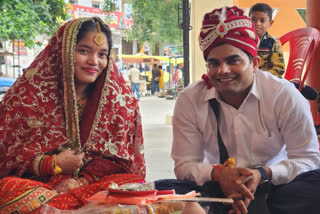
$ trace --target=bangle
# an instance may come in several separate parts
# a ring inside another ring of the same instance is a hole
[[[44,159],[46,156],[45,155],[41,155],[39,162],[39,163],[38,167],[40,176],[43,176],[44,175],[43,170],[43,163]]]
[[[53,175],[57,175],[61,173],[62,171],[62,170],[56,163],[56,154],[55,156],[54,154],[52,159],[54,164],[53,167],[54,165],[53,170]]]
[[[52,175],[51,164],[52,160],[52,156],[47,156],[45,160],[45,170],[44,170],[47,176],[48,175]]]
[[[42,160],[43,155],[39,155],[35,157],[33,161],[33,169],[34,173],[36,176],[40,176],[39,166],[40,162],[41,158]]]

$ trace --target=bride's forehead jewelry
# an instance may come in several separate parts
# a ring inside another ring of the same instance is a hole
[[[102,32],[101,31],[100,24],[97,20],[96,22],[97,28],[98,33],[96,34],[94,38],[94,42],[99,46],[103,45],[105,41],[105,38]]]

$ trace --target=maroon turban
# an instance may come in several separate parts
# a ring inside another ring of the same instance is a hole
[[[257,49],[258,37],[255,32],[253,22],[247,16],[243,15],[243,10],[235,6],[232,7],[225,7],[218,9],[216,9],[209,13],[205,14],[202,24],[201,31],[199,36],[199,40],[200,48],[203,52],[204,57],[206,61],[206,59],[208,54],[212,48],[223,42],[234,46],[247,52],[253,56],[257,56]]]

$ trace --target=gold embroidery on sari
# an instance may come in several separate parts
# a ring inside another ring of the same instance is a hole
[[[111,154],[113,155],[117,155],[119,150],[118,146],[114,143],[113,144],[111,139],[109,139],[109,141],[107,143],[108,148]]]
[[[35,68],[31,68],[33,69],[28,69],[26,72],[25,76],[27,80],[28,80],[32,79],[34,75],[37,71],[37,69]]]
[[[119,102],[120,106],[124,107],[126,104],[126,100],[125,95],[119,94],[118,93],[116,100],[117,98],[117,102]]]
[[[143,154],[144,152],[144,148],[143,144],[138,144],[137,147],[140,154]]]
[[[34,117],[30,117],[29,119],[28,117],[27,124],[32,128],[38,128],[42,126],[43,125],[41,121],[38,121],[40,120]]]

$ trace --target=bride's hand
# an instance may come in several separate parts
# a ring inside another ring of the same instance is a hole
[[[62,193],[66,192],[71,189],[76,188],[80,186],[81,186],[81,182],[73,178],[69,178],[67,179],[62,181],[54,187],[53,186],[53,190],[57,191],[58,193]]]
[[[65,174],[69,174],[69,175],[73,173],[79,168],[81,167],[83,158],[85,154],[82,152],[76,155],[74,150],[65,150],[57,155],[56,158],[56,164],[62,169],[62,173]]]

